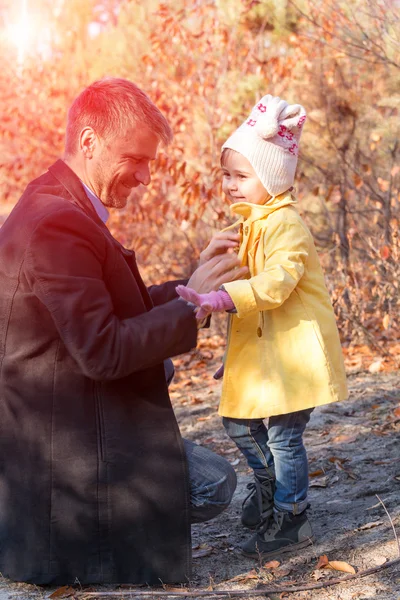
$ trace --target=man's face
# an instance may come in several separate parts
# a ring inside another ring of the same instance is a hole
[[[159,138],[147,128],[138,126],[127,131],[125,135],[109,139],[98,140],[91,164],[91,187],[106,207],[121,208],[125,207],[132,189],[142,184],[147,186],[150,182],[150,162],[156,158],[159,142]]]

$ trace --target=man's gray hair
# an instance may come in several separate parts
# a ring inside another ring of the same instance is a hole
[[[67,122],[65,152],[67,156],[74,155],[77,151],[80,132],[84,127],[89,126],[102,138],[109,138],[124,134],[134,125],[142,125],[152,131],[166,145],[172,140],[173,134],[167,119],[142,90],[132,82],[121,78],[107,77],[95,82],[81,92],[69,109]]]

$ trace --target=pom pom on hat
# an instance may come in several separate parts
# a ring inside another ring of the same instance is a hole
[[[284,100],[267,94],[254,106],[249,117],[245,121],[230,137],[223,145],[221,149],[230,148],[240,153],[248,159],[266,189],[271,196],[275,196],[288,190],[293,185],[297,161],[299,140],[306,117],[305,109],[299,104],[290,105]]]

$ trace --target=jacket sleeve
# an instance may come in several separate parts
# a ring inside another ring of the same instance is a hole
[[[188,280],[187,279],[183,280],[177,280],[169,281],[159,285],[153,285],[147,288],[152,300],[154,305],[158,306],[178,297],[178,296],[175,290],[176,286],[181,285],[186,285]]]
[[[104,235],[85,214],[72,208],[50,213],[38,223],[29,241],[23,268],[32,291],[46,307],[64,344],[85,375],[96,380],[113,380],[160,363],[165,359],[187,351],[196,346],[197,338],[197,325],[192,309],[180,300],[176,299],[131,318],[121,319],[115,315],[111,296],[103,278],[103,270],[107,249]]]
[[[307,230],[299,221],[291,222],[284,221],[273,223],[264,230],[262,242],[264,246],[264,267],[263,271],[247,280],[239,280],[224,284],[224,288],[230,295],[235,305],[238,317],[242,318],[253,311],[262,311],[274,309],[282,305],[292,292],[303,275],[309,252],[310,238]]]

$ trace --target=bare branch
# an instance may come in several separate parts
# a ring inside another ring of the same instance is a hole
[[[74,594],[74,598],[83,600],[91,598],[116,598],[167,597],[186,597],[190,598],[205,597],[241,597],[248,598],[250,594],[253,597],[276,593],[293,593],[307,590],[322,589],[341,584],[344,582],[357,580],[364,577],[391,567],[400,564],[400,558],[395,560],[386,562],[382,565],[375,567],[339,578],[331,579],[328,581],[312,584],[301,584],[297,586],[260,586],[243,590],[227,589],[229,590],[195,590],[191,591],[187,590],[178,591],[168,590],[133,590],[125,589],[121,591],[101,592],[78,592]]]

